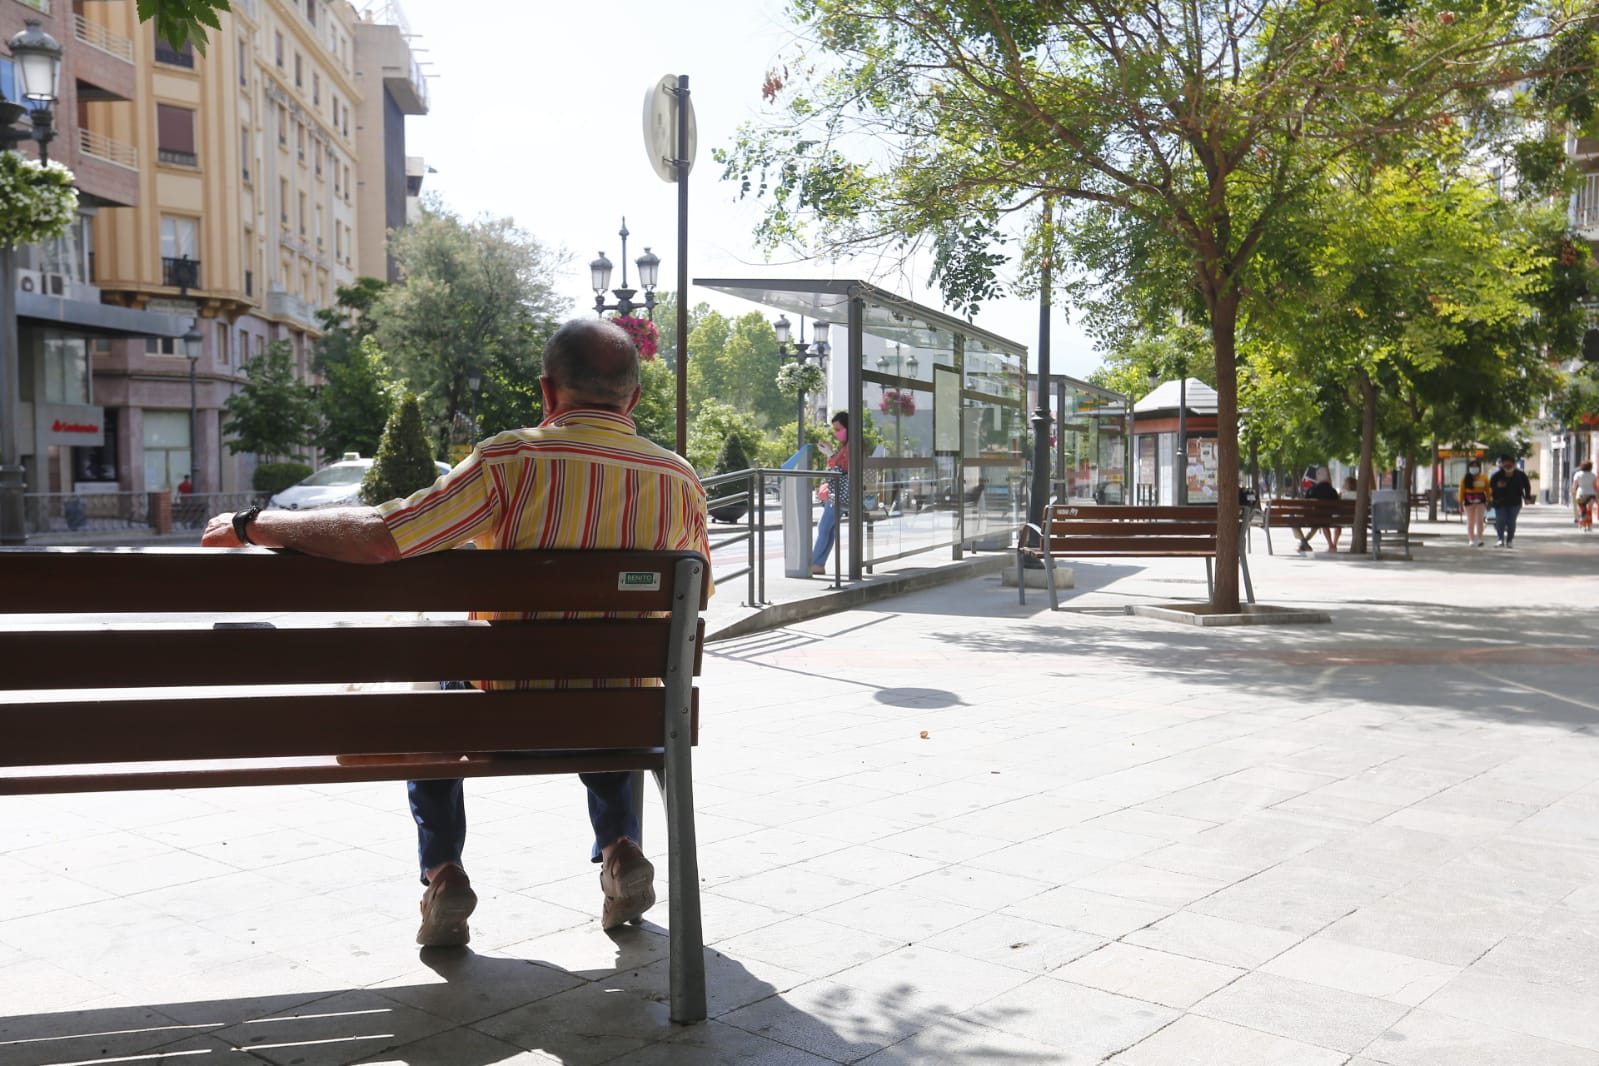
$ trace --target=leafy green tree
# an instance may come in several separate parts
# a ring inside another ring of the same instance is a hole
[[[640,435],[670,450],[676,447],[676,392],[675,373],[661,359],[641,363],[641,400],[631,414]]]
[[[738,436],[745,455],[758,454],[763,437],[761,429],[750,415],[728,404],[713,399],[705,403],[689,426],[687,446],[688,459],[700,473],[712,470],[725,441],[731,436]]]
[[[712,475],[722,475],[752,468],[753,464],[750,459],[739,434],[735,432],[727,436],[714,464]],[[708,499],[713,502],[734,495],[750,491],[750,486],[748,482],[735,481],[714,487],[708,491]],[[712,512],[715,517],[715,509],[713,505]]]
[[[185,43],[192,42],[194,49],[204,56],[207,43],[207,30],[221,30],[219,14],[232,11],[229,0],[137,0],[136,6],[137,16],[141,22],[153,21],[157,37],[167,42],[175,49],[181,49]]]
[[[359,494],[362,502],[371,505],[407,496],[432,484],[439,476],[422,422],[418,403],[414,394],[406,393],[399,402],[385,429],[372,466],[363,478]]]
[[[266,459],[286,457],[310,443],[317,424],[316,408],[309,388],[297,377],[290,342],[270,341],[263,351],[244,365],[246,383],[223,403],[224,420],[222,427],[230,453],[251,452]]]
[[[949,3],[944,0],[800,0],[790,8],[811,38],[811,49],[768,77],[762,90],[787,111],[716,154],[728,179],[767,205],[755,232],[762,243],[827,254],[872,249],[931,253],[933,277],[950,305],[969,314],[1006,288],[1000,272],[1015,251],[1023,258],[1022,282],[1044,260],[1061,260],[1064,242],[1088,277],[1115,289],[1122,278],[1158,274],[1166,283],[1143,288],[1167,319],[1176,308],[1209,329],[1218,398],[1219,535],[1215,606],[1237,609],[1239,532],[1234,516],[1238,470],[1238,332],[1261,248],[1292,232],[1294,206],[1343,159],[1403,159],[1455,122],[1468,129],[1497,129],[1495,112],[1521,107],[1527,97],[1493,90],[1588,67],[1596,54],[1589,0],[1484,5],[1462,13],[1432,2],[1373,4],[1366,0],[1186,0]],[[1070,208],[1057,238],[1038,219],[1041,200]]]
[[[373,456],[394,403],[390,369],[372,336],[376,324],[371,312],[387,283],[376,278],[360,277],[350,286],[338,286],[334,306],[316,312],[323,333],[314,350],[312,368],[324,381],[315,394],[322,425],[314,441],[326,462],[350,451]]]
[[[376,338],[418,398],[425,425],[442,452],[459,420],[470,417],[475,402],[479,424],[494,431],[532,422],[540,346],[569,304],[555,293],[554,276],[565,259],[507,220],[483,218],[467,224],[434,200],[427,203],[418,222],[394,234],[390,246],[405,280],[384,290],[373,307]],[[469,382],[475,377],[481,385],[475,398]]]

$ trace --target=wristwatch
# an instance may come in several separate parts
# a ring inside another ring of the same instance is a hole
[[[232,518],[232,527],[237,539],[243,544],[252,546],[255,542],[249,537],[248,526],[257,518],[261,511],[260,506],[253,506],[243,511],[235,512]]]

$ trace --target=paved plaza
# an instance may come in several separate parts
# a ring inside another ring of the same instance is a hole
[[[1579,535],[1562,507],[1529,507],[1514,551],[1467,548],[1459,522],[1428,525],[1411,562],[1268,554],[1257,530],[1251,566],[1262,603],[1326,608],[1332,624],[1208,629],[1126,615],[1126,605],[1203,599],[1199,560],[1119,560],[1077,566],[1077,586],[1052,613],[1041,589],[1023,607],[992,573],[709,646],[696,785],[711,1020],[688,1028],[669,1023],[663,904],[642,928],[602,933],[582,792],[575,779],[470,781],[468,866],[481,899],[469,950],[417,950],[414,837],[399,784],[0,799],[5,877],[0,887],[0,1066],[78,1063],[708,1066],[967,1063],[1012,1066],[1599,1066],[1599,538]],[[664,875],[664,829],[652,794],[645,843]]]

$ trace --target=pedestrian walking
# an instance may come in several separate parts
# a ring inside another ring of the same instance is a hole
[[[1524,471],[1517,467],[1515,457],[1504,455],[1499,458],[1499,469],[1490,477],[1489,492],[1495,515],[1494,519],[1497,537],[1496,547],[1509,548],[1513,546],[1518,516],[1523,503],[1532,504],[1533,498],[1529,480]]]
[[[1596,479],[1592,461],[1583,461],[1573,478],[1571,495],[1576,511],[1576,521],[1583,532],[1591,532],[1594,506],[1596,501]]]
[[[1477,459],[1470,459],[1458,490],[1458,497],[1466,525],[1466,533],[1469,546],[1482,547],[1489,490],[1489,477],[1482,472],[1482,462]]]

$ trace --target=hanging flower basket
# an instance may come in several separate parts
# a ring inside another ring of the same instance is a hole
[[[56,162],[42,164],[17,152],[0,150],[0,247],[10,248],[49,240],[65,232],[77,217],[78,195],[73,186],[73,175],[67,168]]]
[[[913,392],[905,390],[889,389],[884,391],[879,407],[882,413],[892,416],[913,416],[916,412],[916,405]]]
[[[814,363],[786,363],[779,368],[775,380],[779,393],[790,396],[821,391],[825,384],[825,375],[821,368]]]
[[[615,316],[611,320],[627,332],[642,360],[651,362],[659,352],[660,333],[655,324],[650,319],[627,316]]]

